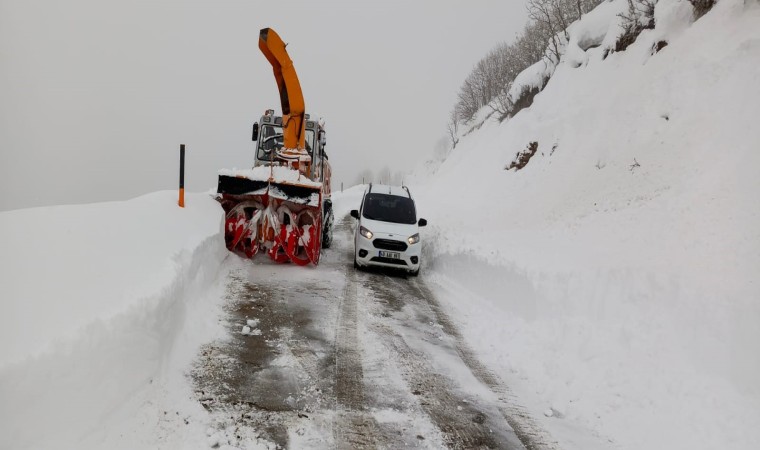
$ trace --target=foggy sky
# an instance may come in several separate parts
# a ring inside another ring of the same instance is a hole
[[[402,170],[429,156],[442,136],[459,87],[475,63],[499,42],[511,40],[527,20],[523,1],[387,1],[383,2],[225,1],[0,0],[0,211],[33,206],[121,200],[162,189],[177,189],[179,143],[187,144],[186,189],[201,192],[216,187],[217,169],[252,166],[251,126],[267,108],[281,109],[271,67],[257,47],[259,29],[272,26],[288,45],[303,88],[308,113],[326,119],[327,149],[333,168],[333,190],[352,183],[363,168]]]

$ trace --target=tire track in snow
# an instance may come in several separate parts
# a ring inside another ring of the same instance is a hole
[[[425,328],[430,328],[430,311],[425,311],[427,304],[420,296],[420,292],[411,285],[408,280],[376,274],[368,274],[367,285],[377,299],[381,299],[383,311],[378,314],[378,319],[373,324],[373,328],[391,349],[408,387],[417,398],[422,409],[442,433],[444,445],[451,449],[494,448],[520,449],[524,446],[492,402],[472,394],[466,386],[461,386],[435,368],[431,361],[436,357],[413,343],[421,327],[419,322],[426,323]],[[441,343],[435,342],[435,346],[445,350]],[[452,364],[463,364],[455,359]],[[403,332],[406,327],[411,333]]]
[[[499,409],[505,419],[528,450],[555,450],[559,445],[549,437],[542,428],[538,426],[526,409],[519,405],[516,398],[500,379],[478,359],[450,318],[443,310],[429,288],[422,281],[415,280],[410,284],[417,292],[417,298],[424,299],[435,315],[437,323],[441,325],[444,332],[453,338],[455,351],[476,378],[498,396],[501,404]]]
[[[340,316],[336,332],[335,351],[335,394],[338,408],[337,419],[334,428],[334,437],[337,447],[342,449],[369,448],[377,448],[379,439],[377,425],[372,417],[365,413],[364,379],[361,344],[358,339],[357,328],[357,280],[353,269],[347,267],[344,271],[346,282],[339,309]],[[345,217],[335,230],[350,236],[350,217]],[[344,253],[352,260],[353,254],[349,245]]]
[[[435,323],[450,339],[452,349],[474,377],[494,394],[498,411],[518,438],[522,445],[529,450],[552,450],[558,448],[558,444],[540,427],[498,376],[485,366],[477,357],[448,315],[443,309],[428,286],[420,279],[405,279],[398,277],[384,276],[381,282],[372,283],[370,287],[375,291],[375,297],[385,299],[386,310],[382,315],[389,315],[400,310],[404,304],[415,305],[419,321],[427,321],[427,312],[432,313]]]
[[[336,398],[339,405],[345,408],[356,409],[362,406],[364,400],[362,384],[363,380],[363,370],[361,362],[361,351],[357,339],[357,312],[356,285],[355,280],[348,279],[341,299],[339,324],[336,332],[335,356],[336,364]]]

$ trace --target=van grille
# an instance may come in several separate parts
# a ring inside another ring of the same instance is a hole
[[[402,265],[406,266],[407,264],[403,259],[399,259],[382,257],[374,257],[370,259],[370,261],[396,265]]]
[[[402,252],[407,249],[407,244],[402,241],[386,239],[375,239],[373,242],[374,247],[380,249],[384,250],[388,250]]]

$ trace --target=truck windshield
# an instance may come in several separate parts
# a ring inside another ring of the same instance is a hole
[[[416,214],[414,202],[411,198],[385,194],[373,193],[369,193],[365,198],[363,209],[363,216],[368,219],[395,223],[408,224],[412,224],[416,223]]]
[[[257,159],[269,161],[274,157],[272,150],[278,150],[282,148],[284,143],[283,138],[283,130],[281,126],[272,125],[266,124],[261,127],[261,132],[258,140]],[[314,130],[307,129],[305,141],[308,153],[313,156],[312,153],[312,149],[314,145],[315,134]]]

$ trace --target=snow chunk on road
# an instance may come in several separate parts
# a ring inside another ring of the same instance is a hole
[[[242,329],[240,334],[252,336],[257,336],[262,334],[261,330],[257,328],[259,323],[259,319],[248,319]]]
[[[247,326],[243,326],[243,328],[241,332],[241,334],[245,335],[254,336],[258,336],[262,334],[261,330],[259,329],[254,329],[249,326],[245,325]]]

